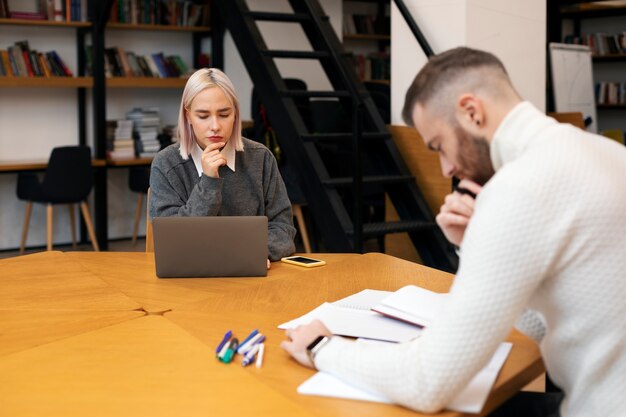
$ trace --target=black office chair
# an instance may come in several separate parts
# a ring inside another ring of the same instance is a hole
[[[20,248],[20,255],[24,252],[33,202],[47,204],[47,250],[52,250],[53,232],[53,205],[62,204],[69,204],[73,248],[76,247],[76,236],[74,214],[74,204],[79,203],[94,250],[99,251],[99,247],[95,235],[86,199],[93,186],[93,175],[91,163],[91,152],[88,146],[69,146],[53,148],[45,174],[41,183],[35,173],[22,173],[18,174],[17,191],[18,199],[27,201],[24,223]]]
[[[132,240],[132,244],[136,245],[139,224],[142,216],[143,198],[148,193],[150,174],[150,167],[132,167],[129,171],[128,183],[131,191],[138,193],[138,195],[135,213]]]

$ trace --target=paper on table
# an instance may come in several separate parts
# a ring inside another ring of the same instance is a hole
[[[422,330],[418,327],[382,316],[372,311],[341,307],[329,303],[325,303],[301,317],[279,325],[278,328],[283,329],[294,328],[300,325],[309,323],[314,319],[318,319],[322,321],[334,335],[338,335],[356,337],[360,337],[385,341],[402,342],[411,340],[419,336]]]
[[[512,347],[512,343],[504,342],[498,348],[489,362],[449,404],[446,408],[454,411],[468,413],[479,413],[482,409],[500,370],[509,354]],[[318,372],[299,386],[296,392],[306,395],[314,395],[339,398],[386,403],[392,402],[380,394],[371,393],[355,387],[329,374],[322,372]]]
[[[382,300],[379,304],[373,307],[372,310],[384,315],[396,318],[404,321],[422,326],[429,326],[443,308],[448,295],[444,293],[436,293],[417,286],[409,285],[398,290]]]

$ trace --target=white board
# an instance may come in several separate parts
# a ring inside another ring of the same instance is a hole
[[[591,52],[588,46],[556,43],[549,43],[552,79],[555,108],[557,112],[581,112],[584,119],[591,118],[591,124],[588,125],[587,130],[597,133],[597,123],[593,79]]]

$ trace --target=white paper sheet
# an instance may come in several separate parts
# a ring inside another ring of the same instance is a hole
[[[453,411],[468,413],[479,413],[482,409],[500,370],[509,354],[512,347],[512,343],[504,342],[498,348],[489,362],[451,402],[446,408]],[[297,392],[304,395],[313,395],[357,400],[386,403],[391,403],[388,399],[381,395],[368,392],[344,382],[328,373],[318,372],[298,387]]]
[[[384,341],[403,342],[411,340],[419,336],[422,330],[416,326],[385,317],[372,311],[341,307],[329,303],[325,303],[301,317],[279,325],[278,328],[283,329],[294,328],[302,324],[308,324],[314,319],[320,319],[333,334],[354,337],[359,337]]]

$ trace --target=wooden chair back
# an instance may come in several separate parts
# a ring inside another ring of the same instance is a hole
[[[151,191],[149,187],[147,191],[146,218],[146,252],[154,252],[154,247],[153,236],[152,225],[150,217],[150,210],[149,212],[150,200]]]
[[[439,158],[437,153],[432,151],[427,148],[418,132],[413,128],[405,126],[395,125],[387,125],[395,143],[412,175],[416,178],[416,181],[428,204],[434,214],[438,213],[446,195],[450,193],[452,188],[452,183],[451,178],[446,178],[442,173]]]
[[[583,115],[581,112],[564,112],[560,113],[554,112],[546,114],[561,123],[569,123],[575,126],[584,130],[585,126]]]

